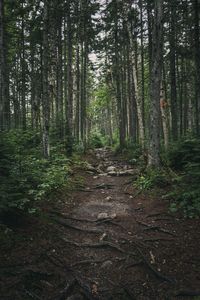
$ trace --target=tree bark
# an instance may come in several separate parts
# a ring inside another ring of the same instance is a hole
[[[163,32],[163,0],[155,0],[155,4],[154,13],[155,14],[154,19],[152,39],[152,57],[151,59],[152,65],[150,83],[150,127],[148,157],[148,167],[160,167],[160,90],[161,84],[162,64],[162,60],[163,38],[162,34]]]
[[[44,0],[44,12],[43,23],[44,21],[43,28],[43,58],[42,62],[43,80],[42,78],[43,86],[43,97],[42,101],[43,107],[43,148],[44,158],[48,158],[50,154],[49,139],[49,123],[50,115],[49,94],[49,84],[48,80],[49,66],[49,55],[48,34],[48,10],[49,12],[48,5],[48,0]]]
[[[5,34],[5,28],[4,7],[4,0],[0,0],[0,131],[7,130],[9,129],[10,125],[10,111],[9,92],[8,69],[6,55]]]
[[[173,140],[177,140],[178,136],[178,126],[177,101],[177,96],[176,75],[176,36],[175,38],[176,32],[176,28],[175,30],[176,22],[176,5],[175,5],[173,0],[171,0],[170,3],[170,35],[169,39],[170,45],[170,78],[171,98],[171,107],[172,127],[172,134]]]
[[[195,68],[196,74],[195,78],[196,82],[195,94],[196,98],[195,105],[195,116],[196,130],[196,134],[199,135],[200,133],[200,126],[199,122],[200,120],[199,116],[200,110],[200,32],[199,25],[200,4],[199,0],[194,0],[193,3],[194,16],[194,20],[195,28],[194,26],[195,52]]]
[[[143,109],[142,100],[139,93],[139,86],[137,73],[136,66],[136,59],[134,49],[134,43],[133,36],[131,28],[131,24],[129,22],[128,27],[128,31],[130,43],[130,45],[132,56],[131,64],[132,66],[132,71],[134,87],[136,104],[137,109],[138,125],[139,129],[138,127],[139,133],[140,143],[143,149],[144,149],[145,145],[145,132],[143,118]]]

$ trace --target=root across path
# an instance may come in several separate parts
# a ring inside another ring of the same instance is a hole
[[[122,159],[115,157],[111,151],[106,149],[98,149],[86,156],[88,162],[86,167],[77,169],[75,175],[84,178],[84,187],[72,192],[68,195],[63,194],[57,199],[45,210],[44,217],[37,220],[28,222],[26,227],[16,229],[18,238],[13,237],[13,244],[9,245],[5,242],[1,245],[0,270],[1,279],[0,283],[1,291],[0,299],[19,300],[33,299],[54,300],[75,300],[94,299],[111,300],[136,299],[141,300],[194,299],[200,295],[200,239],[199,220],[187,220],[178,215],[171,215],[168,210],[169,203],[161,198],[165,190],[157,190],[147,193],[137,193],[132,183],[134,179],[138,174],[138,170]],[[6,234],[15,235],[14,228]]]

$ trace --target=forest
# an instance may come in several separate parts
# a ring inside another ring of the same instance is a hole
[[[0,0],[0,278],[0,300],[26,300],[33,299],[56,300],[130,299],[147,300],[200,299],[200,234],[199,230],[200,202],[200,0],[7,0]]]

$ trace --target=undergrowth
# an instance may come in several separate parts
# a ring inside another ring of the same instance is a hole
[[[20,130],[15,130],[8,133],[1,134],[0,139],[0,213],[11,210],[19,210],[30,213],[35,213],[39,206],[41,200],[48,199],[48,195],[66,184],[68,179],[70,168],[70,160],[65,156],[61,143],[51,149],[51,156],[48,160],[43,158],[41,148],[39,134],[31,131],[23,132]]]
[[[171,191],[162,197],[163,199],[167,198],[171,201],[170,207],[170,211],[173,212],[181,211],[185,217],[193,218],[200,216],[200,139],[189,138],[173,144],[168,151],[162,154],[162,160],[163,166],[160,170],[154,169],[144,168],[141,172],[140,176],[138,176],[134,183],[134,187],[135,187],[142,191],[149,190],[157,187],[160,188],[170,187]],[[136,162],[139,162],[139,158],[135,154]],[[141,162],[139,166],[143,166]]]
[[[169,164],[170,167],[177,172],[178,176],[178,180],[176,180],[172,187],[172,192],[167,195],[170,199],[172,199],[170,208],[172,212],[177,212],[175,211],[181,210],[185,217],[191,218],[200,216],[200,140],[192,138],[182,141],[181,141],[174,145],[174,147],[168,152]]]

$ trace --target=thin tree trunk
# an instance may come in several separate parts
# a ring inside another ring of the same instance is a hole
[[[21,44],[22,48],[21,57],[21,63],[22,81],[21,99],[22,109],[22,126],[23,130],[26,130],[26,82],[25,57],[25,33],[24,22],[24,2],[22,2],[22,12],[21,29]]]
[[[43,69],[42,67],[43,75],[43,81],[42,79],[43,85],[43,135],[43,146],[44,158],[48,158],[50,154],[49,139],[49,121],[50,115],[49,94],[49,88],[48,75],[49,71],[48,68],[49,61],[49,57],[48,32],[48,0],[44,0],[44,16],[43,23],[44,21],[43,38],[43,59],[42,63]]]
[[[195,52],[195,68],[196,74],[195,78],[196,82],[195,94],[196,98],[195,105],[195,114],[196,132],[198,136],[200,133],[200,126],[199,122],[200,118],[199,119],[200,107],[200,39],[199,18],[200,4],[199,0],[194,0],[193,3],[194,16],[194,20],[195,28],[194,26]]]
[[[9,92],[8,68],[6,57],[5,33],[4,12],[4,0],[0,0],[0,131],[9,129],[10,125],[10,111]]]
[[[131,24],[129,22],[128,27],[128,31],[130,43],[131,50],[132,56],[132,62],[131,60],[132,68],[133,79],[134,85],[135,97],[137,109],[138,122],[139,130],[139,134],[140,142],[143,149],[145,145],[145,134],[143,118],[143,111],[142,107],[143,107],[141,98],[139,92],[139,87],[137,73],[135,62],[136,61],[134,49],[134,45],[133,36],[131,28]]]
[[[70,10],[71,5],[71,1],[68,1],[67,6],[66,14],[67,32],[67,60],[67,97],[66,118],[66,140],[67,144],[66,146],[68,155],[72,155],[72,145],[73,119],[73,84],[72,63],[72,57],[73,53],[72,38],[72,28]]]
[[[169,37],[170,45],[170,78],[171,98],[171,106],[172,126],[172,134],[173,140],[177,140],[178,136],[178,122],[177,117],[178,119],[177,110],[177,97],[176,76],[176,43],[175,36],[176,32],[175,28],[176,24],[175,19],[176,21],[176,5],[174,5],[174,1],[172,0],[170,2],[170,10],[171,16],[170,27],[170,39]]]

